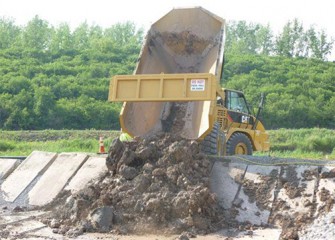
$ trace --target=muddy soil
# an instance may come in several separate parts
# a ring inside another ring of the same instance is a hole
[[[64,193],[62,200],[58,197],[57,204],[53,203],[52,215],[43,221],[56,230],[55,232],[68,235],[78,235],[84,232],[111,232],[123,234],[135,233],[140,234],[151,233],[180,234],[186,231],[193,234],[205,234],[224,228],[227,222],[221,209],[218,205],[215,196],[209,189],[209,179],[211,164],[208,158],[199,151],[198,143],[194,141],[188,141],[167,133],[163,133],[135,142],[124,143],[116,139],[112,143],[107,160],[108,173],[96,182],[74,195]]]
[[[199,54],[203,53],[203,52],[210,43],[210,41],[206,39],[199,38],[198,36],[194,34],[189,31],[184,31],[179,33],[169,32],[164,32],[160,35],[161,34],[157,34],[158,36],[162,38],[164,44],[166,44],[174,53],[179,54]]]

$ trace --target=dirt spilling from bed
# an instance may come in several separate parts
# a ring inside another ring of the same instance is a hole
[[[124,143],[116,139],[112,143],[106,163],[109,170],[108,174],[74,195],[64,194],[63,198],[58,198],[59,202],[65,201],[64,205],[58,203],[56,209],[52,203],[53,219],[47,223],[59,233],[70,235],[78,235],[84,232],[114,232],[123,234],[134,233],[157,233],[178,234],[186,231],[195,234],[213,232],[223,228],[227,222],[222,211],[218,205],[214,194],[209,191],[209,180],[211,164],[208,158],[199,151],[198,142],[186,140],[164,133],[156,136],[137,141]]]

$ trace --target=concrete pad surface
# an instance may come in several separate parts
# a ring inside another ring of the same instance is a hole
[[[14,172],[10,174],[2,184],[1,189],[4,200],[10,202],[14,202],[17,197],[24,191],[34,179],[50,165],[57,155],[56,153],[52,153],[35,151],[30,155],[16,168]]]
[[[219,232],[219,235],[221,238],[226,237],[228,237],[223,239],[228,239],[249,240],[278,240],[280,239],[280,235],[282,230],[277,228],[266,228],[262,229],[257,229],[252,231],[252,235],[250,232],[244,231],[240,231],[237,229],[224,229]]]
[[[321,176],[319,182],[318,189],[316,193],[316,197],[317,207],[315,215],[318,216],[323,213],[326,212],[330,211],[330,209],[328,209],[332,206],[332,202],[328,200],[330,199],[334,199],[335,195],[335,177],[334,179],[335,171],[335,167],[331,166],[323,166],[320,175]]]
[[[30,205],[38,206],[42,206],[52,201],[65,186],[74,175],[88,157],[88,154],[78,153],[61,153],[56,159],[53,163],[47,170],[28,194],[29,202]]]
[[[284,219],[293,219],[303,217],[310,217],[313,213],[314,206],[313,201],[318,179],[318,166],[291,166],[293,165],[282,167],[283,173],[280,179],[277,197],[273,203],[273,210],[271,214],[271,220],[270,222],[276,226],[284,226],[288,221]]]
[[[22,212],[12,213],[14,212],[4,214],[0,214],[0,226],[14,224],[18,222],[22,222],[31,219],[35,219],[35,218],[43,215],[47,213],[46,212],[40,211],[28,211],[26,212]]]
[[[245,176],[248,180],[251,180],[255,182],[256,183],[260,183],[264,182],[264,179],[262,179],[262,176],[271,176],[275,178],[277,178],[280,171],[280,167],[278,166],[270,166],[252,165],[248,165],[248,167]]]
[[[78,171],[75,176],[71,179],[70,183],[64,188],[67,190],[71,190],[73,193],[78,191],[84,188],[90,181],[94,181],[96,179],[102,174],[108,171],[108,170],[105,163],[106,159],[106,157],[89,157],[88,159]]]
[[[18,236],[18,239],[20,235],[25,233],[35,231],[46,227],[46,225],[41,222],[34,220],[26,220],[22,222],[17,222],[14,224],[8,224],[4,230],[6,230],[10,232],[12,236]]]
[[[237,180],[234,178],[241,178],[243,175],[247,166],[247,165],[243,164],[225,163],[220,161],[216,161],[213,166],[210,175],[210,185],[211,191],[216,194],[220,205],[225,209],[229,209],[232,207],[232,203],[239,189],[240,184],[234,180]]]
[[[15,159],[0,159],[0,181],[4,179],[19,165],[20,161],[21,160]]]
[[[293,183],[296,181],[298,184],[298,189],[301,190],[301,196],[296,194],[296,197],[292,197],[287,189],[282,189],[279,194],[278,198],[282,198],[290,207],[293,211],[301,213],[305,212],[309,213],[311,209],[312,205],[310,207],[306,207],[308,202],[311,203],[313,202],[313,197],[316,184],[317,178],[316,176],[310,176],[309,180],[304,177],[307,171],[312,172],[318,172],[318,166],[297,166],[299,167],[294,167],[296,171],[297,175],[297,180],[292,179]],[[286,168],[284,176],[289,180],[291,176],[287,176],[291,174]]]
[[[267,224],[270,216],[272,205],[274,198],[274,193],[280,171],[280,167],[270,166],[248,165],[246,173],[243,180],[243,185],[237,197],[237,198],[240,203],[236,208],[239,213],[235,218],[240,222],[245,222],[249,221],[257,225]]]

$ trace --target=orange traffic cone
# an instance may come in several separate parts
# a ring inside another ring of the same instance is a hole
[[[103,141],[103,137],[100,136],[99,141],[99,150],[98,154],[105,154],[106,153],[105,150]]]

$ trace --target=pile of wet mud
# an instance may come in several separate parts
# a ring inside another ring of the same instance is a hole
[[[70,235],[76,235],[86,232],[114,232],[123,234],[134,233],[138,234],[153,233],[179,234],[186,231],[196,234],[205,234],[223,228],[226,221],[222,210],[219,206],[214,195],[209,188],[209,179],[211,167],[210,160],[200,150],[197,142],[186,140],[170,134],[163,133],[133,142],[122,142],[117,139],[112,142],[106,162],[109,172],[94,183],[75,194],[64,194],[63,198],[58,198],[58,207],[52,204],[53,216],[46,222],[58,233]]]

